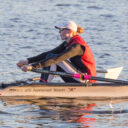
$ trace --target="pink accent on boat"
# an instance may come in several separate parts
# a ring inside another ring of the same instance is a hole
[[[89,80],[91,76],[89,75],[84,75],[84,79],[87,80]]]
[[[74,78],[80,78],[81,74],[74,74]]]

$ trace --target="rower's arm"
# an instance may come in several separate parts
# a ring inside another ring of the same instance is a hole
[[[47,52],[42,53],[36,56],[28,58],[27,59],[29,62],[29,64],[32,63],[40,61],[46,58],[47,54],[51,53],[56,54],[57,54],[63,51],[65,48],[67,42],[64,42],[57,47]]]
[[[35,68],[38,68],[50,66],[52,64],[56,64],[63,61],[73,57],[76,56],[82,56],[83,55],[85,50],[84,46],[83,46],[79,44],[74,44],[72,45],[63,52],[62,52],[59,54],[58,54],[55,56],[48,59],[46,59],[42,61],[37,62],[31,65]]]

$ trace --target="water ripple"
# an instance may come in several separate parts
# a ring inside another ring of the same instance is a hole
[[[0,76],[0,83],[8,83],[16,81],[20,81],[24,80],[28,78],[39,76],[39,74],[31,73],[25,73],[19,70],[16,73],[16,63],[20,60],[25,59],[29,57],[34,56],[58,46],[61,42],[58,31],[53,27],[57,24],[64,20],[69,19],[76,21],[78,25],[82,26],[86,31],[81,35],[90,46],[94,54],[96,62],[97,68],[102,69],[106,69],[123,66],[124,68],[120,75],[120,79],[128,80],[127,71],[128,73],[128,65],[127,67],[128,59],[127,55],[128,47],[128,6],[127,8],[128,2],[127,0],[110,0],[109,2],[105,0],[70,0],[70,3],[65,0],[62,1],[58,0],[16,0],[11,1],[9,0],[1,0],[0,3],[0,74],[5,73]],[[63,127],[70,127],[74,128],[83,127],[101,127],[101,123],[103,127],[127,127],[126,121],[127,114],[126,112],[128,104],[121,101],[119,104],[115,103],[114,110],[112,111],[117,112],[121,109],[125,113],[119,114],[111,114],[112,110],[108,106],[108,101],[104,106],[103,101],[100,101],[100,104],[97,104],[98,108],[93,107],[93,112],[88,115],[87,113],[83,111],[84,116],[80,115],[78,110],[82,108],[87,108],[87,103],[92,101],[88,101],[72,100],[68,101],[64,99],[47,99],[49,100],[43,99],[39,101],[35,100],[14,100],[13,102],[11,97],[9,100],[5,99],[1,99],[0,105],[1,109],[1,114],[0,123],[1,127],[32,127],[30,128],[39,127],[37,128],[46,127],[54,127],[58,128]],[[10,117],[9,112],[15,115]],[[2,102],[7,103],[5,107]],[[97,101],[93,101],[94,104]],[[98,113],[102,111],[102,114]],[[103,113],[108,112],[109,114]]]
[[[103,8],[102,7],[94,6],[89,6],[86,8],[91,9],[98,10],[102,10]]]

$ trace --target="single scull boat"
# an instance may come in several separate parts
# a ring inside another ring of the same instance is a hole
[[[116,80],[115,80],[122,69],[122,67],[118,68],[112,69],[111,70],[102,72],[103,73],[109,74],[109,77],[102,78],[100,77],[94,77],[86,75],[80,74],[73,74],[61,72],[49,71],[44,70],[40,69],[35,69],[31,71],[38,73],[43,73],[57,75],[68,77],[72,77],[86,79],[91,79],[101,81],[110,82],[108,83],[91,83],[93,84],[86,82],[88,83],[39,83],[33,82],[35,83],[29,84],[24,82],[8,84],[1,84],[0,95],[1,99],[3,97],[27,97],[31,96],[29,97],[57,97],[74,98],[78,98],[101,99],[114,98],[119,99],[124,98],[128,98],[128,81]],[[117,75],[112,75],[114,79],[109,79],[112,77],[110,77],[113,72]]]
[[[49,83],[45,84],[35,83],[36,84],[32,83],[34,84],[29,84],[17,86],[11,86],[6,88],[4,85],[4,89],[1,89],[0,92],[0,97],[5,97],[9,96],[10,97],[15,96],[13,97],[29,96],[46,97],[59,97],[76,98],[81,98],[98,99],[104,99],[113,98],[117,99],[128,98],[128,86],[126,85],[121,85],[110,83],[97,83],[91,86],[85,85],[87,84],[75,83]]]

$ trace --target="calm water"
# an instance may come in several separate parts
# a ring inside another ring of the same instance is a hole
[[[85,33],[81,35],[85,40],[89,44],[93,51],[98,69],[104,69],[116,67],[123,66],[124,68],[119,78],[122,79],[128,80],[128,74],[127,76],[128,68],[127,64],[128,62],[128,23],[128,0],[112,0],[108,2],[107,0],[70,0],[70,2],[67,0],[60,1],[60,0],[6,0],[0,0],[0,77],[0,83],[4,82],[5,83],[11,82],[17,80],[23,80],[32,77],[38,76],[38,74],[30,73],[23,73],[16,67],[16,63],[20,60],[32,56],[36,55],[42,52],[46,51],[55,47],[61,43],[60,39],[58,35],[58,31],[54,29],[55,25],[66,19],[71,19],[77,22],[81,26],[85,28]],[[2,99],[0,103],[0,127],[13,128],[29,128],[27,127],[36,128],[66,128],[73,128],[92,127],[97,128],[101,127],[103,128],[112,127],[121,128],[128,127],[128,121],[127,117],[128,105],[127,101],[105,101],[107,102],[99,101],[93,101],[70,99],[40,99],[36,100],[32,99],[23,100],[23,99],[18,100],[14,99]],[[89,109],[89,112],[85,111]]]

